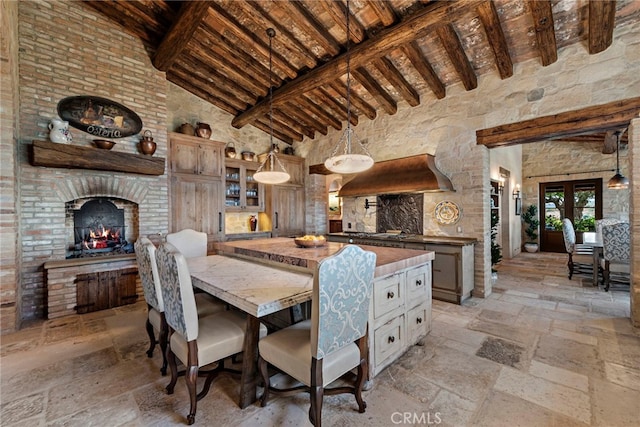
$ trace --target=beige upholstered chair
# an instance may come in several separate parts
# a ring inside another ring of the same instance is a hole
[[[163,243],[156,252],[159,275],[161,279],[166,321],[169,327],[169,337],[168,360],[172,379],[166,388],[168,393],[172,395],[178,376],[176,357],[186,366],[185,378],[190,398],[190,411],[187,418],[188,424],[193,424],[196,415],[197,401],[206,396],[213,381],[221,371],[230,371],[224,367],[224,359],[241,352],[243,348],[246,328],[246,318],[236,310],[221,311],[204,317],[197,315],[195,298],[190,275],[185,257],[171,243]],[[217,367],[209,372],[202,372],[207,378],[201,391],[196,394],[196,383],[199,367],[218,362]],[[265,336],[267,331],[261,324],[260,336]]]
[[[199,232],[192,229],[184,229],[177,232],[167,234],[166,241],[170,243],[180,251],[185,258],[190,258],[203,256],[207,256],[207,234],[203,232]]]
[[[266,387],[260,403],[265,407],[270,392],[274,391],[278,394],[291,394],[303,391],[309,392],[311,404],[308,418],[316,426],[321,426],[321,414],[324,394],[354,393],[360,413],[365,412],[366,404],[362,398],[362,386],[368,375],[367,354],[367,327],[372,285],[377,255],[354,245],[347,245],[334,255],[321,261],[316,269],[312,302],[312,318],[271,334],[259,341],[259,367]],[[268,373],[268,363],[293,377],[304,385],[287,389],[272,389]],[[357,379],[352,387],[324,388],[357,366]]]
[[[602,226],[603,257],[601,264],[603,271],[603,282],[605,291],[609,291],[611,279],[611,273],[616,273],[628,277],[630,273],[630,224],[625,222],[615,223],[615,224],[606,225]]]
[[[563,226],[563,236],[566,250],[568,254],[568,262],[567,264],[569,272],[568,279],[572,279],[573,274],[577,272],[592,274],[593,272],[593,248],[587,245],[582,245],[576,244],[576,234],[572,223],[568,218],[564,218],[562,222]]]
[[[148,307],[148,314],[146,322],[146,328],[150,341],[150,346],[147,352],[147,357],[152,357],[156,344],[159,344],[162,352],[163,360],[161,371],[162,375],[166,375],[167,367],[167,358],[166,354],[168,329],[165,318],[160,278],[158,272],[156,261],[156,247],[147,237],[141,237],[134,244],[139,274],[144,294]],[[196,296],[197,311],[199,316],[204,316],[226,310],[226,305],[207,294],[202,293]],[[158,340],[155,339],[155,332],[158,332]]]

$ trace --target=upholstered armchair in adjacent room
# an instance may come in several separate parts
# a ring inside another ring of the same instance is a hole
[[[576,234],[572,223],[568,218],[564,218],[562,222],[563,236],[566,250],[568,254],[568,276],[571,280],[574,273],[583,273],[592,274],[595,267],[593,264],[593,250],[592,246],[576,244]]]
[[[287,395],[304,391],[309,392],[311,404],[308,418],[316,426],[320,426],[323,396],[341,393],[355,394],[359,412],[365,412],[366,404],[361,396],[363,384],[368,375],[367,354],[367,331],[368,317],[376,259],[376,255],[353,245],[347,245],[334,255],[324,259],[319,264],[315,272],[312,305],[312,318],[275,332],[259,341],[259,367],[266,387],[260,403],[265,406],[270,393]],[[285,389],[276,389],[271,386],[268,371],[268,363],[287,374],[304,385]],[[358,376],[351,387],[324,388],[356,367]]]
[[[627,281],[630,273],[630,227],[629,223],[620,223],[602,226],[603,258],[601,262],[603,270],[603,282],[605,291],[609,291],[611,279],[611,273],[616,273],[623,276]]]

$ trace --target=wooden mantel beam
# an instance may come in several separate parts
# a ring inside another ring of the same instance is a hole
[[[540,141],[544,140],[593,132],[627,127],[632,119],[640,116],[640,97],[627,99],[556,114],[519,122],[476,131],[477,144],[493,148]]]
[[[211,3],[210,1],[189,1],[183,2],[177,16],[158,47],[152,61],[154,67],[161,71],[167,71],[178,57],[189,42],[206,14]]]
[[[286,102],[290,98],[327,84],[346,73],[347,66],[346,62],[347,54],[350,54],[350,65],[352,69],[366,66],[374,59],[386,54],[412,41],[426,36],[445,23],[451,22],[461,15],[470,10],[474,10],[485,0],[463,0],[454,2],[444,1],[430,3],[422,9],[396,25],[380,32],[376,36],[366,40],[321,66],[310,71],[306,74],[282,86],[273,92],[273,104],[277,105]],[[268,100],[263,100],[251,108],[235,117],[232,122],[233,127],[240,128],[250,123],[258,117],[264,115],[270,106]]]

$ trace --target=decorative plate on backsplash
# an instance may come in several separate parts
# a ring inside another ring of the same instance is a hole
[[[449,225],[454,224],[459,220],[460,216],[460,209],[456,203],[449,201],[442,201],[436,205],[434,213],[436,219],[439,224],[445,225]]]

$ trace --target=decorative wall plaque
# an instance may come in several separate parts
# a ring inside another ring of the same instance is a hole
[[[73,96],[62,99],[58,104],[57,109],[60,117],[74,127],[90,134],[103,138],[121,138],[133,135],[139,133],[142,127],[142,122],[139,116],[132,110],[114,101],[99,97],[91,96]]]
[[[434,213],[436,220],[439,224],[446,225],[450,225],[455,224],[459,220],[460,216],[460,208],[454,202],[448,201],[442,201],[436,205]]]

